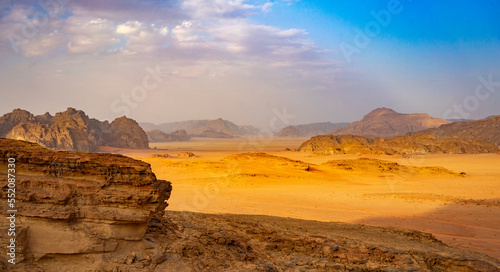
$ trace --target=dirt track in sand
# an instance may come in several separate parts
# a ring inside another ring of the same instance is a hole
[[[158,178],[172,181],[174,188],[168,209],[213,213],[259,214],[325,221],[347,222],[378,226],[399,227],[429,232],[446,243],[454,246],[485,253],[500,260],[500,161],[500,154],[460,155],[429,155],[416,158],[406,158],[386,156],[363,156],[397,163],[404,166],[418,167],[441,166],[456,174],[422,171],[411,172],[387,170],[381,171],[379,166],[366,168],[341,169],[345,165],[333,166],[324,163],[334,160],[359,159],[359,155],[321,155],[283,150],[297,148],[304,139],[288,139],[257,143],[261,151],[280,158],[264,156],[250,158],[230,156],[254,149],[255,142],[239,139],[220,140],[210,139],[196,139],[192,142],[154,144],[158,149],[140,151],[122,150],[107,150],[125,154],[149,162]],[[179,158],[175,156],[182,151],[192,152],[198,156],[194,158]],[[170,154],[170,159],[151,158],[153,154]],[[458,175],[465,171],[465,177]]]

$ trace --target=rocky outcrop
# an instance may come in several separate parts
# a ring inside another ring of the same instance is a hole
[[[326,154],[386,154],[390,155],[395,154],[405,155],[416,154],[466,154],[489,153],[495,153],[499,151],[498,147],[491,143],[477,140],[471,141],[453,138],[439,139],[435,136],[431,135],[407,136],[400,136],[389,139],[385,138],[366,138],[361,136],[349,135],[330,135],[332,134],[313,137],[309,140],[303,143],[299,148],[300,151],[309,152],[318,152]]]
[[[134,120],[124,117],[118,118],[110,124],[106,121],[102,122],[87,116],[83,111],[69,108],[65,111],[52,116],[48,113],[43,115],[35,116],[26,111],[17,109],[12,112],[0,117],[0,137],[12,139],[23,140],[36,143],[48,148],[71,151],[75,151],[92,152],[96,151],[98,146],[107,146],[123,148],[149,148],[149,143],[146,135],[142,129]]]
[[[362,120],[352,123],[345,127],[332,130],[330,133],[336,135],[346,135],[351,134],[370,138],[377,137],[390,138],[403,135],[407,133],[430,128],[437,127],[441,125],[450,123],[449,121],[442,119],[430,117],[428,114],[403,114],[387,108],[378,108],[364,116]]]
[[[147,243],[144,239],[148,223],[153,215],[163,210],[167,205],[166,200],[170,197],[171,187],[169,182],[156,179],[149,164],[120,155],[57,151],[48,150],[36,144],[16,140],[0,139],[0,168],[4,176],[9,163],[9,158],[15,159],[15,203],[10,209],[15,210],[16,235],[9,237],[4,230],[0,235],[1,243],[6,246],[8,239],[16,237],[16,246],[15,265],[10,268],[16,268],[36,262],[44,263],[59,259],[54,264],[70,259],[89,260],[98,254],[111,253],[124,248],[143,248]],[[7,204],[7,179],[1,179],[1,201]],[[1,229],[6,230],[9,223],[5,220],[1,220]],[[5,253],[1,258],[4,267],[8,265]],[[25,266],[18,271],[36,271]],[[55,271],[55,266],[48,266],[52,268],[44,271]],[[95,259],[97,263],[106,261]]]
[[[148,138],[146,134],[138,124],[135,120],[122,116],[124,117],[116,118],[110,125],[111,131],[111,135],[107,137],[106,145],[113,147],[125,148],[140,149],[149,149],[149,143]]]
[[[338,123],[325,122],[321,123],[317,123],[298,125],[292,126],[288,126],[279,131],[276,135],[278,137],[307,137],[319,135],[323,135],[328,133],[332,130],[336,128],[341,128],[346,126],[350,123]]]
[[[189,141],[190,137],[185,130],[181,129],[175,131],[171,133],[166,133],[157,129],[153,129],[155,130],[147,131],[146,133],[149,140],[149,142],[154,142],[152,143],[161,142],[172,142],[185,141]]]
[[[485,119],[470,121],[457,122],[450,124],[442,125],[436,128],[413,132],[408,134],[414,136],[428,134],[434,135],[440,139],[449,138],[457,138],[469,141],[474,140],[479,140],[493,143],[500,146],[500,115],[496,115]]]

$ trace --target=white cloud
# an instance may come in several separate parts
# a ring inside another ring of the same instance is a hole
[[[194,18],[202,19],[214,17],[223,18],[238,17],[242,17],[247,15],[257,9],[254,5],[246,4],[244,0],[186,0],[182,3],[181,7],[188,12],[192,14]]]
[[[168,41],[168,27],[164,26],[157,26],[154,24],[147,25],[144,23],[135,20],[133,21],[128,21],[125,23],[118,25],[116,29],[116,33],[123,35],[127,40],[124,52],[128,54],[133,53],[137,53],[152,52],[157,51],[163,48],[163,44]]]
[[[85,18],[78,18],[72,17],[67,20],[67,26],[65,29],[66,33],[70,36],[68,44],[68,51],[71,53],[94,53],[106,47],[119,42],[120,41],[116,33],[114,24],[106,19],[96,18],[91,19]]]

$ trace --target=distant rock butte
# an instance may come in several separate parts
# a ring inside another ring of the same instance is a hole
[[[0,137],[12,139],[23,140],[40,144],[45,147],[50,148],[70,151],[95,152],[98,146],[106,146],[122,148],[149,148],[149,144],[147,136],[140,126],[134,120],[124,117],[117,118],[110,124],[106,121],[102,122],[89,117],[83,111],[69,108],[65,112],[56,113],[54,117],[47,113],[43,115],[35,116],[27,111],[19,109],[17,109],[0,117]]]
[[[152,130],[156,129],[166,133],[171,133],[177,130],[185,130],[189,136],[194,137],[226,138],[231,138],[249,134],[255,134],[259,132],[259,130],[251,126],[239,126],[229,121],[220,118],[215,120],[194,120],[178,122],[166,123],[156,125],[149,123],[141,123],[141,126],[147,130]]]
[[[175,132],[170,133],[166,133],[157,129],[153,129],[155,130],[147,131],[146,133],[150,142],[174,142],[185,141],[189,141],[191,137],[188,135],[186,131],[182,129],[174,131]]]
[[[332,130],[329,134],[340,135],[347,135],[351,134],[370,138],[377,137],[390,138],[403,135],[410,132],[431,128],[450,123],[451,122],[443,119],[430,117],[428,114],[403,114],[387,108],[378,108],[364,116],[362,120],[352,123],[345,127]]]
[[[85,259],[98,253],[113,252],[121,247],[133,248],[142,247],[146,244],[143,240],[149,221],[153,215],[164,210],[171,191],[171,186],[169,182],[156,179],[149,164],[120,155],[76,152],[54,151],[43,148],[37,144],[9,139],[0,139],[0,167],[6,170],[9,158],[14,158],[16,165],[16,209],[17,253],[16,262],[32,263],[46,256],[67,260],[64,256],[80,256]],[[2,190],[0,200],[7,202],[7,190]],[[0,220],[1,229],[7,229],[8,220]],[[2,233],[1,244],[7,244],[8,237]],[[0,181],[2,188],[7,188],[7,179]],[[32,272],[38,269],[27,269]],[[5,262],[5,254],[1,258]]]
[[[433,135],[405,136],[400,136],[389,139],[385,138],[366,138],[361,136],[349,135],[333,135],[324,135],[316,136],[305,142],[298,149],[304,152],[317,152],[327,154],[386,154],[390,155],[397,154],[403,155],[430,154],[465,154],[488,153],[495,153],[500,150],[495,144],[478,140],[468,141],[461,139],[450,138],[440,139]]]
[[[439,139],[450,138],[454,138],[466,140],[479,140],[493,143],[500,147],[500,115],[498,115],[479,120],[458,122],[442,125],[438,127],[421,131],[412,132],[408,134],[414,136],[426,134],[435,135]]]
[[[307,137],[326,134],[333,129],[347,126],[350,123],[338,123],[325,122],[321,123],[317,123],[298,125],[292,126],[288,126],[279,131],[276,135],[278,137]]]

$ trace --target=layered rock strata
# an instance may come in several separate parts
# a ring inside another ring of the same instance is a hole
[[[16,238],[16,265],[27,265],[34,262],[43,263],[51,259],[65,259],[69,256],[77,257],[82,260],[92,258],[101,254],[118,251],[122,247],[140,247],[144,245],[144,237],[149,221],[154,214],[164,210],[167,205],[166,200],[170,197],[171,186],[169,182],[156,179],[149,164],[120,155],[57,151],[48,150],[36,144],[14,140],[0,139],[1,201],[7,204],[8,192],[7,171],[9,162],[15,161],[15,205],[9,209],[15,210],[16,235],[9,237],[5,230],[9,228],[9,222],[5,219],[0,221],[2,232],[0,236],[2,245],[6,245],[10,238]],[[1,260],[4,266],[9,265],[6,255],[2,253]]]

